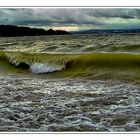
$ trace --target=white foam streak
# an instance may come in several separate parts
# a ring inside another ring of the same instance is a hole
[[[41,73],[45,73],[58,71],[62,70],[63,67],[61,66],[50,65],[41,63],[35,63],[33,64],[32,64],[30,68],[33,74],[34,73],[38,73],[36,74]]]

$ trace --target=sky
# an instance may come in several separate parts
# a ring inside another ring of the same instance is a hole
[[[0,24],[11,25],[25,26],[38,28],[49,29],[51,28],[55,30],[59,30],[76,31],[80,30],[99,29],[133,29],[140,28],[140,9],[128,8],[113,9],[103,8],[105,9],[99,8],[16,8],[18,9],[10,8],[0,8]]]

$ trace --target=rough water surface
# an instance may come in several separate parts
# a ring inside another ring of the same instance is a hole
[[[20,37],[14,37],[4,38],[0,37],[0,132],[45,132],[80,131],[85,132],[89,131],[94,132],[101,131],[110,132],[124,132],[128,131],[135,132],[140,132],[140,33],[136,34],[106,34],[84,35],[52,36]]]
[[[47,79],[23,77],[18,77],[14,75],[0,76],[0,132],[4,131],[8,132],[17,131],[21,132],[24,131],[37,131],[41,132],[56,131],[105,131],[109,132],[114,131],[140,131],[140,88],[139,83],[135,82],[126,82],[115,80],[114,81],[108,80],[104,81],[100,80],[83,80],[78,78],[76,79]]]

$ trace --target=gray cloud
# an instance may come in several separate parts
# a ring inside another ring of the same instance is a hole
[[[23,26],[42,26],[46,27],[53,26],[81,26],[82,28],[86,27],[95,28],[129,28],[133,27],[133,28],[137,27],[138,28],[140,24],[140,9],[98,9],[94,8],[86,9],[80,9],[74,8],[70,9],[62,8],[44,8],[42,9],[36,8],[28,9],[30,8],[15,9],[12,8],[8,9],[0,9],[0,24],[25,25]]]

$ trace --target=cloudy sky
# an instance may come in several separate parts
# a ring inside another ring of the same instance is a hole
[[[52,28],[58,30],[56,29],[71,31],[79,30],[94,29],[117,29],[117,28],[121,29],[140,28],[140,9],[135,9],[131,8],[125,9],[102,9],[88,8],[84,9],[70,8],[41,8],[26,8],[10,9],[6,8],[4,9],[0,9],[0,24],[6,24],[24,26],[34,27],[47,29]]]

